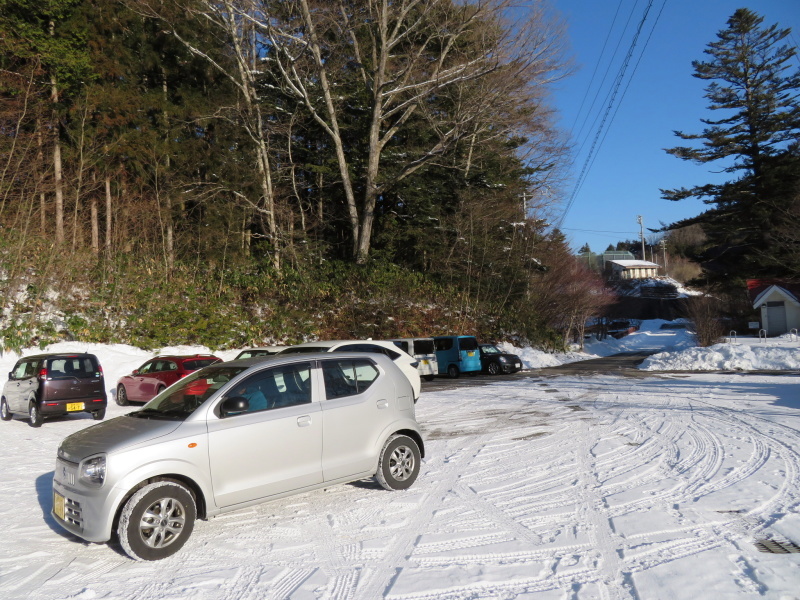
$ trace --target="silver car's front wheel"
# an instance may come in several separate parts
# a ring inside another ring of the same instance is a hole
[[[410,437],[403,435],[394,435],[388,439],[382,451],[376,476],[379,482],[385,489],[394,490],[406,489],[412,485],[418,476],[420,467],[420,452],[417,443]]]
[[[0,418],[4,421],[11,420],[12,414],[10,411],[5,397],[0,398]]]
[[[168,557],[178,551],[185,543],[192,532],[196,514],[196,505],[191,493],[183,486],[177,483],[168,481],[160,481],[148,485],[139,490],[128,500],[120,516],[118,531],[120,541],[126,553],[136,560],[157,560]]]

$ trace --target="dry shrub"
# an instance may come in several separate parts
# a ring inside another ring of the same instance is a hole
[[[668,275],[677,281],[684,283],[697,278],[701,275],[702,270],[699,264],[695,262],[685,258],[677,256],[670,256],[668,267]]]
[[[704,347],[710,346],[718,342],[725,334],[724,309],[723,303],[719,298],[709,295],[691,297],[686,303],[686,317],[694,324],[694,336],[699,346]]]

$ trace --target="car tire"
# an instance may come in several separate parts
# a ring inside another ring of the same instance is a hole
[[[499,364],[495,362],[490,362],[487,366],[487,370],[490,375],[497,375],[500,373],[501,369]]]
[[[432,375],[424,375],[423,378],[424,380],[429,382],[434,380],[435,378],[435,376],[431,374]]]
[[[120,406],[127,406],[129,403],[129,401],[126,390],[124,386],[120,384],[117,389],[116,399],[116,403]]]
[[[127,500],[120,515],[117,533],[123,549],[133,560],[148,561],[160,560],[172,555],[181,549],[192,533],[197,514],[195,501],[190,491],[181,484],[170,481],[156,481],[141,488]]]
[[[406,489],[412,485],[418,476],[420,468],[420,452],[417,443],[410,437],[403,435],[393,435],[388,439],[381,453],[376,478],[383,488],[391,491]]]
[[[4,421],[8,421],[12,419],[13,415],[10,411],[5,397],[0,398],[0,418]]]
[[[450,378],[454,379],[459,377],[460,376],[460,372],[459,368],[455,365],[450,365],[447,370],[447,373]]]
[[[104,407],[103,409],[91,412],[93,419],[99,421],[104,419],[106,413],[106,409]]]
[[[39,409],[38,405],[35,400],[29,403],[29,426],[36,428],[41,427],[43,420],[41,413]]]

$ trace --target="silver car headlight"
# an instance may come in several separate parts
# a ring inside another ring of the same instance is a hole
[[[89,458],[81,462],[79,479],[84,483],[95,486],[100,486],[104,483],[106,476],[106,455],[101,455]]]

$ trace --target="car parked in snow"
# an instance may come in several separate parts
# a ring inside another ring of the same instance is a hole
[[[462,372],[475,375],[482,370],[477,339],[473,336],[438,336],[434,337],[434,342],[438,365],[439,374],[445,374],[452,378],[458,378]]]
[[[325,341],[309,342],[293,346],[281,351],[278,355],[303,353],[324,352],[364,352],[382,354],[393,360],[410,381],[414,391],[414,401],[417,401],[421,392],[421,380],[417,360],[405,352],[401,350],[391,342],[375,340],[340,340],[336,341]]]
[[[384,488],[395,491],[410,487],[418,475],[425,447],[416,421],[412,386],[394,362],[384,355],[372,353],[316,353],[234,361],[212,365],[185,377],[140,409],[72,434],[60,443],[53,480],[53,517],[60,526],[89,542],[107,542],[115,531],[125,552],[136,560],[158,560],[174,554],[187,542],[197,518],[203,519],[284,496],[374,476]]]
[[[432,381],[438,372],[438,364],[435,351],[433,338],[398,338],[388,340],[415,359],[418,364],[417,369],[421,377],[428,381]]]
[[[521,370],[523,365],[520,357],[514,354],[504,352],[492,344],[480,344],[479,348],[482,370],[492,375],[512,373]]]
[[[197,354],[189,356],[168,355],[156,357],[148,361],[128,375],[123,376],[118,380],[116,400],[118,405],[125,406],[132,402],[148,402],[166,388],[194,371],[221,361],[218,357],[206,354]]]
[[[89,412],[95,420],[103,420],[107,406],[107,399],[102,368],[96,356],[92,354],[76,353],[53,353],[23,357],[15,364],[3,389],[0,399],[0,418],[5,421],[11,420],[14,414],[27,415],[31,427],[41,427],[44,418],[83,412]]]

